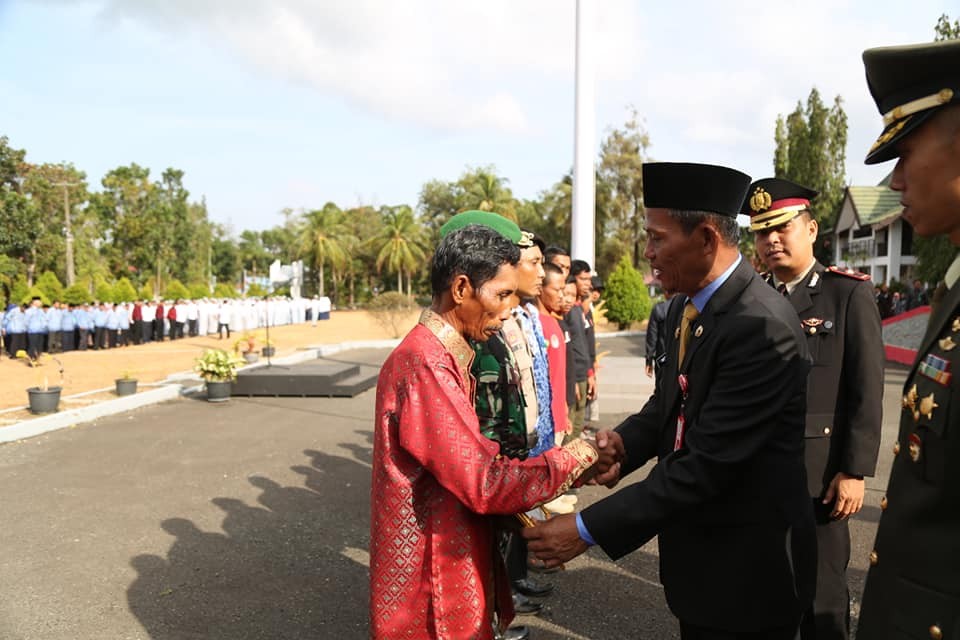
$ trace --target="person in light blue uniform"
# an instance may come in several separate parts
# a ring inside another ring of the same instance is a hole
[[[62,351],[62,319],[63,311],[60,307],[59,301],[54,301],[50,308],[46,311],[48,335],[47,342],[47,352],[52,353],[58,353]]]
[[[113,313],[116,315],[118,323],[118,344],[121,346],[127,346],[129,343],[130,329],[130,311],[126,303],[115,306]]]
[[[27,336],[27,350],[28,356],[32,359],[36,359],[44,349],[44,341],[47,334],[47,320],[46,315],[41,307],[41,299],[38,297],[34,297],[31,302],[30,306],[25,313],[25,320]]]
[[[8,348],[8,354],[12,357],[16,357],[17,352],[26,349],[26,324],[23,309],[18,305],[11,303],[8,307],[5,317],[5,342]]]
[[[91,332],[95,330],[92,314],[88,303],[83,303],[81,307],[75,310],[75,317],[77,325],[78,350],[82,351],[86,350],[90,345],[90,338]]]
[[[93,349],[98,350],[107,348],[107,330],[106,325],[108,313],[105,303],[100,302],[91,310],[91,314],[94,326],[94,340]]]
[[[62,311],[61,328],[61,343],[63,352],[71,351],[75,349],[75,335],[77,324],[74,306],[68,303]]]
[[[111,349],[117,347],[117,338],[120,325],[120,321],[118,307],[113,305],[106,305],[106,315],[105,324],[107,347]]]

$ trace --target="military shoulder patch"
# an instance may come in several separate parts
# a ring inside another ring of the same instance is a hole
[[[851,269],[845,269],[835,266],[830,266],[824,272],[847,277],[860,281],[867,281],[871,279],[870,275],[860,272],[854,271]]]

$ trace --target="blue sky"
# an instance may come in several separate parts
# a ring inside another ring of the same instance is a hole
[[[206,197],[211,217],[238,230],[267,228],[282,222],[282,208],[415,203],[422,184],[431,179],[455,180],[468,166],[494,165],[519,197],[534,197],[570,170],[573,156],[574,0],[406,0],[0,0],[0,130],[34,162],[70,161],[86,172],[93,189],[112,167],[137,161],[158,176],[168,165],[184,170],[193,199]],[[847,171],[854,184],[875,183],[893,166],[865,167],[861,158],[882,126],[866,88],[860,54],[865,47],[930,40],[940,14],[960,15],[947,1],[917,0],[910,3],[866,0],[640,2],[625,0],[591,0],[597,4],[597,144],[608,127],[623,125],[629,104],[636,106],[649,132],[655,160],[727,163],[758,178],[772,173],[773,122],[817,86],[826,100],[842,94],[850,124]]]

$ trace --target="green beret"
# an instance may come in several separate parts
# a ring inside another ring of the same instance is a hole
[[[472,224],[482,225],[491,228],[515,244],[520,244],[522,239],[522,232],[516,223],[498,214],[492,212],[476,210],[470,210],[455,215],[440,228],[441,239],[456,230]]]

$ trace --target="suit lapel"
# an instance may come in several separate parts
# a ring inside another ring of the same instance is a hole
[[[740,264],[729,277],[711,297],[703,311],[694,322],[691,328],[691,335],[690,342],[686,349],[684,361],[680,365],[680,371],[685,372],[695,353],[699,347],[712,332],[716,324],[718,316],[724,314],[732,302],[737,299],[750,282],[752,278],[757,277],[751,265],[744,258]]]

